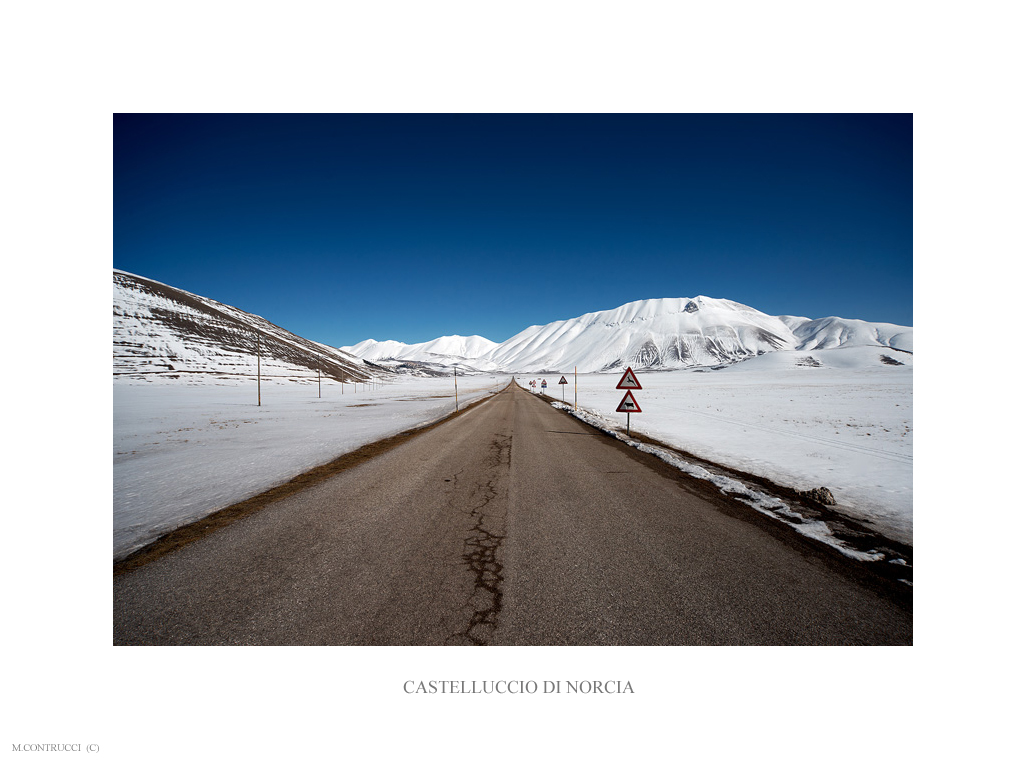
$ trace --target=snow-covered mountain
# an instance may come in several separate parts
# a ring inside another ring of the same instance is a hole
[[[775,317],[730,300],[699,296],[691,298],[671,298],[636,301],[611,310],[590,313],[576,318],[528,328],[486,352],[469,351],[461,341],[473,340],[454,336],[412,346],[392,341],[366,341],[343,350],[373,361],[383,362],[402,370],[410,368],[403,363],[412,360],[481,371],[532,372],[566,372],[576,367],[580,373],[615,371],[627,366],[637,369],[664,369],[722,366],[774,351],[822,349],[861,345],[881,346],[911,353],[913,348],[913,328],[834,317],[815,319],[789,316]],[[450,344],[459,347],[449,358],[444,355]],[[476,348],[491,343],[481,338]]]
[[[185,378],[198,382],[256,376],[259,335],[261,375],[266,378],[310,379],[319,373],[340,382],[363,382],[388,373],[340,350],[302,338],[257,316],[203,297],[130,273],[113,270],[113,374],[115,380],[177,380]]]
[[[694,298],[654,299],[632,302],[615,309],[591,313],[576,318],[527,328],[481,358],[509,370],[522,372],[565,371],[576,366],[580,372],[610,371],[629,366],[636,368],[669,368],[719,365],[784,348],[794,348],[796,338],[781,321],[738,303],[699,296]]]
[[[452,335],[417,344],[408,344],[393,340],[379,341],[369,339],[352,346],[345,346],[339,349],[382,367],[407,374],[422,376],[438,376],[451,374],[455,370],[462,373],[472,373],[495,370],[495,366],[480,360],[481,356],[495,348],[498,344],[480,336],[464,336]]]
[[[396,359],[428,362],[437,361],[453,364],[455,359],[477,359],[500,345],[481,336],[462,336],[454,335],[441,337],[424,343],[408,344],[393,340],[379,341],[369,339],[352,346],[340,348],[342,350],[370,361],[382,359]]]
[[[913,328],[884,323],[871,323],[855,319],[844,319],[837,317],[829,317],[811,320],[797,317],[781,317],[791,328],[798,342],[796,348],[800,350],[813,350],[855,345],[880,345],[908,352],[913,352]]]

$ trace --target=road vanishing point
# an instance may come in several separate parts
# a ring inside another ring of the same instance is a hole
[[[271,504],[178,549],[114,577],[114,644],[133,645],[884,645],[913,644],[912,601],[869,581],[857,562],[810,542],[740,503],[585,424],[512,383],[495,396],[371,459]]]

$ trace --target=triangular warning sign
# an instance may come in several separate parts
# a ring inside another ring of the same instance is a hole
[[[561,376],[561,378],[558,383],[559,384],[568,384],[568,381],[567,381],[565,376]]]
[[[638,413],[642,411],[633,396],[630,390],[628,390],[616,410],[617,412],[634,413]]]
[[[618,389],[625,389],[629,390],[638,389],[643,389],[640,383],[630,367],[629,366],[616,387]]]

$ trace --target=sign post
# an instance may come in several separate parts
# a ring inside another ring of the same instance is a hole
[[[558,384],[562,386],[566,386],[568,382],[565,376],[561,376]],[[565,402],[565,394],[566,388],[564,387],[562,389],[563,399],[564,404]]]
[[[632,413],[639,413],[642,411],[640,407],[632,394],[632,390],[641,390],[642,386],[630,367],[628,367],[617,385],[617,389],[624,389],[626,392],[619,405],[616,411],[627,413],[627,434],[630,438],[630,417]]]

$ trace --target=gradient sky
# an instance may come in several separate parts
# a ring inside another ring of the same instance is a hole
[[[450,334],[479,334],[500,343],[522,329],[646,298],[708,296],[736,300],[772,315],[838,316],[913,325],[913,116],[909,115],[148,115],[114,115],[114,266],[252,312],[304,337],[339,347],[370,338],[419,342]]]

